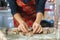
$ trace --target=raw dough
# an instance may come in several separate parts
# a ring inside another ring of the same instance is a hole
[[[32,31],[30,31],[27,33],[22,32],[20,31],[16,28],[11,28],[13,29],[8,30],[8,34],[17,34],[26,36],[30,36],[34,35]],[[53,31],[54,28],[43,28],[43,33],[41,34],[49,34],[54,32],[54,29]],[[38,32],[37,34],[39,34]],[[32,29],[31,28],[31,30],[32,30]]]
[[[2,31],[0,31],[0,40],[7,40],[7,39]]]
[[[30,37],[33,36],[33,32],[32,31],[28,33],[25,35]]]
[[[48,28],[43,28],[43,34],[47,34],[48,32]]]
[[[6,34],[18,34],[19,32],[20,31],[16,28],[11,28],[13,29],[6,29]]]
[[[54,28],[43,28],[43,34],[49,34],[54,32]]]
[[[29,36],[29,37],[33,35],[33,32],[32,31],[27,33],[24,32],[20,32],[19,35],[28,36]]]

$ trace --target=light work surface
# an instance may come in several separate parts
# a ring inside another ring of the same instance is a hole
[[[34,34],[31,36],[18,35],[17,33],[16,35],[14,34],[6,35],[7,39],[10,40],[60,40],[60,29],[55,29],[54,27],[54,32],[53,33],[45,34]],[[1,31],[5,32],[5,29],[7,28],[0,28]]]

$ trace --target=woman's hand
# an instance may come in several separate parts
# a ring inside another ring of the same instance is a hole
[[[18,29],[22,31],[23,32],[28,32],[28,26],[25,22],[21,22],[18,27]]]
[[[43,30],[40,24],[35,22],[33,24],[33,33],[41,33]]]
[[[42,20],[43,14],[40,12],[38,12],[36,16],[36,19],[34,23],[33,24],[33,33],[41,33],[43,30],[40,24],[41,20]]]

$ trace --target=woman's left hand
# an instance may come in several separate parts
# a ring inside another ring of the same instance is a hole
[[[41,23],[38,23],[34,22],[32,28],[33,26],[33,33],[41,33],[43,30],[40,24]]]

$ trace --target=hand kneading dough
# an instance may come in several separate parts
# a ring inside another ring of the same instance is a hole
[[[17,34],[27,36],[32,36],[34,34],[32,33],[34,32],[30,31],[27,33],[19,31],[17,28],[12,28],[14,29],[10,29],[8,32],[10,35],[10,33],[15,34]],[[53,31],[53,28],[43,28],[43,30],[42,34],[48,34],[53,33],[54,29]],[[35,34],[40,34],[38,33],[37,33]]]

